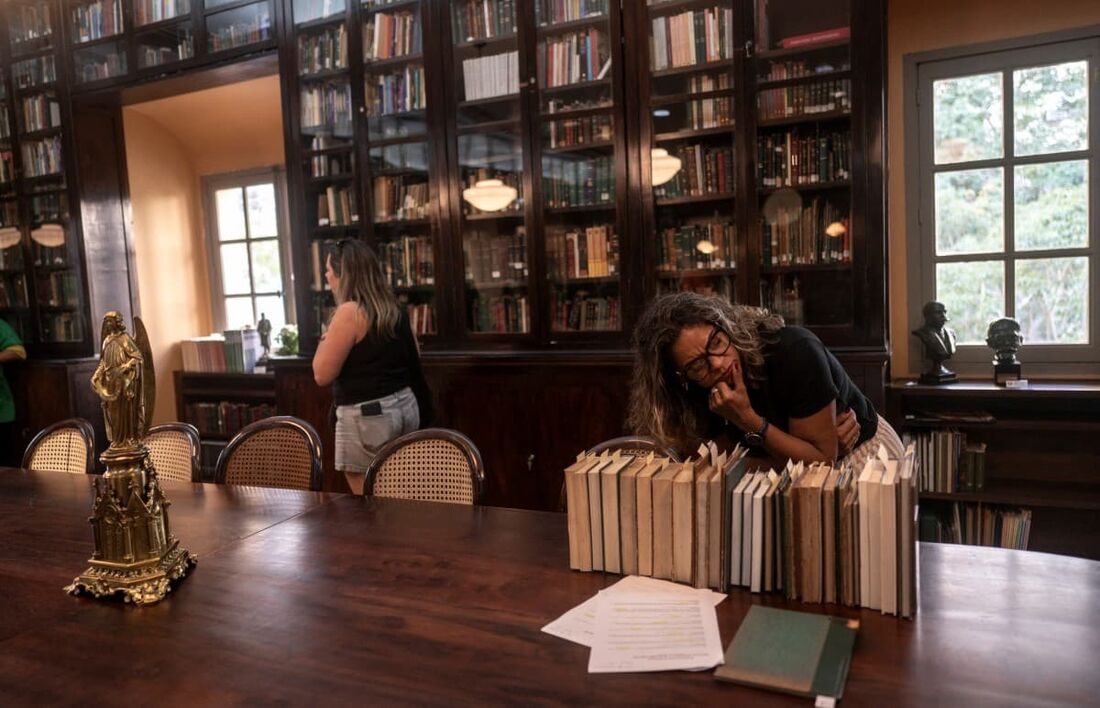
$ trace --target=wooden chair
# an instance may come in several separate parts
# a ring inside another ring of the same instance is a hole
[[[22,467],[29,470],[66,472],[76,474],[94,473],[95,432],[90,422],[82,418],[71,418],[52,424],[38,433],[29,444],[23,459]]]
[[[406,434],[385,444],[372,461],[366,473],[364,493],[381,497],[464,504],[480,504],[485,485],[483,465],[480,453],[472,441],[457,431],[440,428],[428,428]]]
[[[588,454],[597,454],[607,451],[612,452],[617,450],[624,454],[636,455],[641,454],[647,454],[651,452],[669,459],[674,462],[682,461],[675,449],[663,447],[651,438],[642,436],[625,436],[607,440],[594,446],[587,451]]]
[[[239,431],[220,454],[216,465],[215,478],[216,483],[261,486],[320,491],[322,482],[321,443],[316,430],[306,421],[290,416],[274,416],[251,423]]]
[[[146,437],[145,442],[159,479],[183,482],[201,482],[201,445],[199,433],[196,427],[190,424],[181,422],[171,422],[151,427]]]

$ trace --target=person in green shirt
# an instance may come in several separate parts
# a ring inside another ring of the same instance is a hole
[[[20,464],[15,436],[15,408],[12,392],[0,366],[0,463],[15,466]],[[18,335],[5,320],[0,319],[0,364],[12,361],[26,359],[26,352]]]

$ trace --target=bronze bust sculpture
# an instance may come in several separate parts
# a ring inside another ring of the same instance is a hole
[[[996,384],[1003,385],[1010,380],[1020,380],[1022,367],[1016,355],[1023,341],[1019,322],[1012,318],[1005,317],[990,323],[987,332],[986,344],[994,350],[994,379]]]
[[[924,324],[911,332],[920,339],[924,347],[925,357],[931,361],[931,368],[920,375],[920,383],[936,385],[958,381],[957,375],[945,367],[943,362],[951,358],[956,350],[956,336],[954,331],[946,326],[948,319],[945,304],[930,300],[922,309]]]

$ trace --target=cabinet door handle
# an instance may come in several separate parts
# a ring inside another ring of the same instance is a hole
[[[528,455],[527,460],[527,465],[529,472],[533,471],[533,467],[535,456],[533,453]]]

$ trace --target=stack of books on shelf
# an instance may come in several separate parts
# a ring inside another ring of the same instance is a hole
[[[28,132],[43,130],[61,125],[60,104],[56,97],[48,96],[44,94],[37,94],[22,100],[22,116],[24,129]],[[7,131],[7,115],[5,111],[4,116],[4,130]],[[4,136],[9,134],[5,131]]]
[[[54,58],[51,54],[43,57],[21,61],[14,64],[12,71],[16,86],[20,89],[26,89],[56,81],[56,71]]]
[[[781,61],[768,61],[768,71],[760,77],[762,81],[775,81],[805,77],[820,74],[825,74],[838,71],[846,71],[850,69],[850,62],[846,59],[838,63],[834,62],[831,58],[823,58],[816,61],[812,61],[804,59]]]
[[[687,11],[679,14],[652,18],[652,29],[651,67],[654,71],[715,61],[731,59],[734,34],[732,9],[715,7],[694,11]]]
[[[341,188],[329,185],[322,194],[318,195],[318,212],[317,223],[319,227],[336,226],[348,226],[360,222],[354,190],[348,187]]]
[[[40,304],[55,307],[74,306],[79,300],[79,288],[76,273],[72,272],[50,272],[37,277],[37,296]]]
[[[184,371],[208,373],[254,373],[256,362],[262,354],[258,331],[249,328],[234,330],[227,330],[223,333],[189,339],[181,341],[181,352]]]
[[[915,446],[920,474],[920,487],[922,491],[941,493],[979,491],[984,490],[986,443],[969,442],[965,433],[955,429],[943,429],[920,432],[907,432],[903,438]]]
[[[419,336],[424,335],[434,335],[437,331],[435,307],[429,303],[424,303],[416,304],[405,302],[406,308],[410,322],[410,326],[413,333]]]
[[[689,121],[688,126],[693,130],[700,130],[728,126],[732,126],[735,120],[734,115],[733,99],[729,96],[709,99],[690,101],[685,104]]]
[[[608,12],[608,0],[538,0],[536,11],[540,26],[552,25],[587,18],[605,16]]]
[[[420,24],[420,12],[403,11],[392,13],[377,13],[370,16],[363,26],[364,61],[393,58],[422,52],[422,34]]]
[[[598,115],[589,117],[548,121],[549,146],[552,149],[556,148],[576,146],[610,141],[612,137],[612,124],[610,115]]]
[[[768,120],[822,113],[843,112],[850,111],[850,96],[851,92],[850,79],[823,81],[783,88],[771,89],[760,92],[757,97],[758,115],[761,120]]]
[[[783,471],[747,472],[745,451],[739,447],[727,454],[706,442],[695,457],[679,463],[651,454],[633,456],[624,454],[581,455],[565,472],[571,568],[648,576],[723,590],[739,585],[755,592],[781,592],[789,599],[860,606],[912,619],[917,610],[917,490],[911,449],[900,459],[891,459],[882,448],[860,471],[841,465],[789,463]]]
[[[757,139],[757,164],[759,181],[766,189],[846,180],[851,177],[850,132],[816,126],[811,128],[797,128],[786,131],[760,135]]]
[[[373,179],[373,205],[375,222],[384,222],[396,220],[407,220],[427,218],[429,213],[429,184],[420,177],[399,176],[393,177],[386,176]]]
[[[948,509],[922,509],[920,520],[920,541],[988,546],[1027,551],[1032,517],[1031,510],[1006,507],[993,507],[982,504],[953,502]]]
[[[736,225],[732,223],[711,222],[700,224],[687,224],[677,227],[667,227],[660,230],[657,241],[658,249],[658,271],[673,271],[719,269],[731,269],[735,267],[734,259],[736,236]]]
[[[271,38],[272,23],[268,3],[263,3],[248,7],[255,9],[257,13],[247,18],[230,23],[213,27],[212,23],[208,23],[208,51],[215,52],[230,49],[236,47],[265,41]]]
[[[589,159],[568,160],[555,158],[544,160],[544,177],[543,184],[545,204],[550,208],[561,208],[611,203],[614,191],[614,165],[611,157],[597,157]]]
[[[501,234],[476,231],[468,235],[463,244],[466,268],[465,278],[469,286],[476,288],[500,282],[525,285],[528,274],[527,259],[527,244],[525,227],[519,225],[512,234]]]
[[[548,272],[551,278],[558,281],[615,276],[619,271],[619,240],[612,225],[606,224],[579,228],[565,229],[552,227],[547,229]]]
[[[299,74],[305,76],[321,72],[348,68],[348,38],[346,26],[341,24],[335,27],[330,27],[319,33],[302,35],[298,39],[298,64]]]
[[[90,82],[113,77],[125,73],[127,69],[126,54],[116,52],[109,48],[95,47],[82,54],[74,53],[74,62],[79,62],[80,68],[78,73],[82,82]]]
[[[510,333],[528,333],[530,329],[530,322],[527,297],[523,295],[504,295],[487,297],[479,294],[474,296],[471,302],[471,325],[473,330],[477,332]]]
[[[549,88],[602,79],[607,75],[611,65],[607,38],[604,32],[594,29],[551,38],[539,44],[538,55],[539,66],[542,67],[542,88]]]
[[[788,219],[779,218],[774,225],[762,221],[762,260],[765,265],[779,266],[851,263],[851,247],[852,237],[847,205],[840,207],[820,197],[815,197],[795,215],[788,215]]]
[[[67,342],[78,341],[83,338],[80,315],[68,312],[44,316],[41,318],[42,330],[42,339],[46,342]]]
[[[569,293],[560,288],[553,288],[551,292],[550,313],[552,320],[552,326],[555,331],[592,331],[615,330],[620,329],[620,299],[616,296],[600,297],[594,296],[584,289]]]
[[[347,81],[336,81],[310,85],[300,91],[301,102],[301,122],[304,129],[328,128],[332,129],[338,126],[350,126],[353,114],[351,88]]]
[[[234,435],[242,428],[251,423],[277,414],[275,406],[268,404],[254,404],[223,401],[216,403],[190,403],[185,405],[186,420],[196,427],[201,435],[227,437]]]
[[[499,96],[519,94],[519,77],[518,52],[512,51],[499,54],[464,59],[462,64],[465,93],[465,100],[470,101],[485,99]]]
[[[181,28],[177,33],[178,40],[175,47],[167,46],[156,47],[147,45],[143,45],[138,48],[142,53],[140,60],[140,66],[148,67],[161,65],[170,62],[188,59],[194,57],[193,46],[193,37],[190,30]]]
[[[434,264],[431,239],[427,236],[403,236],[396,240],[382,244],[381,254],[384,272],[391,285],[396,288],[434,285]]]
[[[658,198],[669,198],[730,193],[734,188],[734,165],[733,152],[731,146],[694,144],[668,146],[669,154],[681,160],[681,169],[669,182],[654,188],[654,196]]]
[[[152,23],[190,13],[191,9],[191,0],[136,0],[134,4],[134,16],[135,24],[140,25]]]
[[[36,177],[57,174],[63,171],[61,152],[61,136],[51,136],[43,139],[21,144],[23,167],[28,177]]]
[[[121,33],[123,25],[121,0],[96,0],[92,2],[72,8],[73,26],[76,41],[81,43],[95,40]]]
[[[453,22],[453,35],[456,42],[472,42],[479,39],[488,39],[516,33],[514,21],[516,14],[515,0],[455,0],[451,3]]]
[[[423,66],[411,65],[392,73],[366,77],[367,100],[369,115],[376,117],[426,109],[427,105],[427,88]]]
[[[12,48],[14,52],[24,51],[22,45],[36,43],[41,40],[48,40],[52,35],[52,27],[50,23],[50,13],[53,5],[20,3],[14,7],[5,8],[8,14],[9,24],[9,34],[12,40]]]

